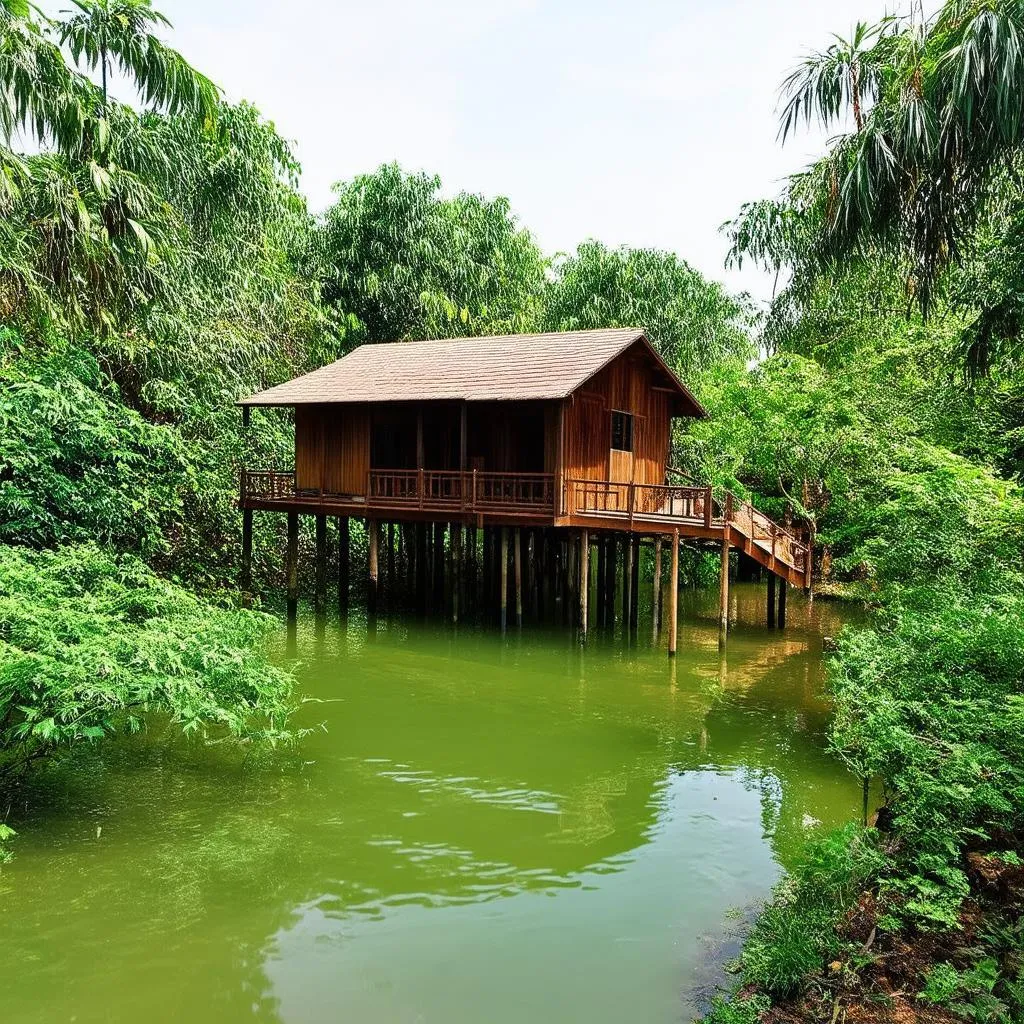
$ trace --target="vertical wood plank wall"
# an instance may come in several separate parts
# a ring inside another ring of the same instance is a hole
[[[564,473],[567,478],[611,480],[611,412],[615,410],[630,413],[634,418],[632,478],[636,483],[661,484],[664,480],[669,451],[671,420],[670,396],[665,390],[653,390],[660,382],[660,371],[647,359],[628,350],[567,399],[565,415],[565,452]]]
[[[297,489],[322,489],[330,493],[345,494],[361,494],[365,491],[370,459],[370,409],[366,404],[297,406],[296,411],[295,468]]]
[[[641,346],[627,350],[563,402],[470,402],[467,415],[467,467],[499,472],[548,472],[572,478],[658,484],[664,483],[671,431],[671,394],[662,388],[664,375]],[[296,487],[336,494],[360,495],[365,492],[370,462],[373,405],[364,404],[327,404],[295,407],[295,457]],[[611,412],[615,410],[633,414],[633,454],[620,457],[617,467],[610,465]],[[426,469],[455,469],[447,464]],[[623,457],[630,466],[623,476]]]

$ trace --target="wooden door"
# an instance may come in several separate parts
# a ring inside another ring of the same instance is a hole
[[[611,410],[610,420],[609,479],[610,484],[618,485],[609,488],[611,501],[619,511],[628,511],[628,485],[633,481],[635,456],[634,417],[629,413],[618,410]]]

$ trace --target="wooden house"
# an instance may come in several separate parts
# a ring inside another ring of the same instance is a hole
[[[249,515],[254,508],[365,520],[375,532],[380,522],[422,522],[480,529],[537,528],[570,532],[626,533],[632,537],[686,537],[738,546],[786,581],[804,583],[809,574],[807,545],[745,504],[684,480],[671,481],[670,456],[673,419],[706,417],[706,412],[638,327],[617,329],[363,345],[334,363],[241,400],[246,417],[253,407],[285,407],[295,411],[295,467],[284,470],[243,469],[240,502]]]

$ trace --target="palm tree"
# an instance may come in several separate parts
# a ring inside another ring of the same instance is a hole
[[[817,120],[830,127],[850,116],[853,129],[832,140],[827,154],[808,172],[792,177],[780,204],[750,204],[730,227],[734,260],[745,254],[768,265],[794,267],[794,280],[812,281],[863,254],[888,263],[904,278],[909,299],[928,317],[942,294],[977,319],[963,340],[971,368],[981,369],[1000,338],[1019,350],[1024,316],[1024,276],[1017,227],[1024,202],[1019,173],[1024,163],[1024,0],[947,0],[931,21],[918,14],[870,28],[859,24],[851,37],[808,59],[786,79],[779,131],[784,138],[802,122]],[[1010,282],[1002,299],[991,289],[951,287],[950,270],[965,271],[978,262],[986,246],[978,240],[987,232],[1001,279]]]
[[[116,68],[131,80],[147,104],[170,114],[185,113],[212,118],[218,102],[218,90],[210,80],[195,69],[175,50],[164,45],[151,30],[158,27],[170,27],[168,19],[152,7],[151,0],[72,0],[78,12],[59,23],[59,37],[77,62],[93,70],[99,68],[101,80],[102,110],[107,109],[109,73]]]
[[[888,18],[875,25],[858,22],[850,39],[834,36],[835,42],[824,51],[808,56],[784,81],[782,91],[788,98],[782,113],[780,133],[784,141],[802,119],[808,124],[816,118],[827,127],[838,121],[847,110],[851,110],[857,131],[864,127],[864,107],[878,98],[886,57],[877,44],[893,21]]]
[[[153,297],[174,255],[171,243],[178,226],[175,212],[163,198],[169,181],[194,154],[177,152],[155,128],[161,112],[193,122],[197,131],[208,131],[215,122],[219,100],[217,88],[150,31],[168,22],[147,0],[73,0],[76,10],[65,22],[46,19],[22,0],[0,0],[0,312],[37,304],[75,322],[110,328],[128,309]],[[153,112],[144,115],[110,97],[108,88],[110,72],[123,73]],[[43,152],[26,158],[13,152],[12,141],[17,135],[37,142]],[[70,66],[61,45],[83,69]],[[99,85],[86,72],[99,68]]]

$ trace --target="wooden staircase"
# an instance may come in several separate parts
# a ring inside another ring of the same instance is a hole
[[[806,588],[810,586],[812,555],[809,539],[774,521],[747,502],[728,492],[719,500],[711,488],[685,484],[654,485],[591,480],[569,479],[565,481],[561,514],[556,521],[560,525],[601,529],[622,529],[647,535],[668,534],[678,531],[680,536],[706,540],[727,539],[730,545],[742,551],[764,567],[792,585]]]

